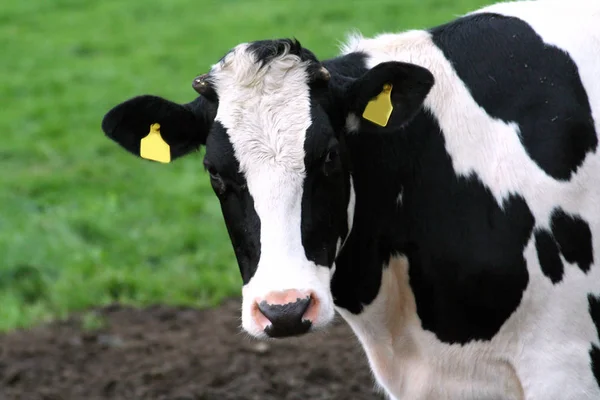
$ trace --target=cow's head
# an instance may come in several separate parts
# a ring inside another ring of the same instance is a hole
[[[190,103],[181,105],[150,95],[135,97],[116,106],[104,117],[102,128],[109,137],[134,154],[140,155],[140,140],[148,135],[152,125],[159,130],[163,140],[169,145],[170,159],[175,159],[206,145],[204,164],[219,201],[240,269],[243,282],[242,327],[256,337],[281,337],[301,334],[327,325],[334,317],[334,302],[330,288],[336,257],[352,229],[355,201],[352,177],[352,160],[345,146],[345,137],[351,126],[356,127],[369,101],[378,95],[386,84],[392,85],[391,101],[395,110],[390,122],[396,128],[416,114],[433,83],[433,76],[423,67],[399,62],[382,63],[368,71],[363,64],[346,70],[361,71],[351,76],[327,70],[311,52],[301,47],[297,41],[285,39],[241,44],[230,51],[206,74],[195,79],[192,86],[201,95]]]

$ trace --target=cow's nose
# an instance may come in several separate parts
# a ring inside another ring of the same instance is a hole
[[[281,292],[273,292],[268,295],[262,300],[257,302],[257,312],[263,315],[257,315],[258,322],[263,328],[265,333],[271,337],[284,337],[300,335],[307,332],[310,328],[316,316],[316,312],[317,302],[312,293],[305,293],[295,290],[289,290]],[[264,317],[268,320],[264,322]]]

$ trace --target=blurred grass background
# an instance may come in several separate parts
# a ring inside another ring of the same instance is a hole
[[[322,58],[334,56],[347,33],[356,28],[365,35],[433,26],[478,7],[492,0],[293,0],[129,0],[88,1],[84,0],[4,0],[0,6],[0,263],[0,331],[25,326],[92,306],[117,301],[142,305],[157,303],[207,306],[240,292],[241,281],[219,208],[201,164],[201,154],[196,154],[168,165],[145,162],[127,154],[103,136],[99,124],[106,110],[129,97],[144,93],[157,94],[182,103],[194,98],[191,82],[195,76],[208,70],[225,52],[240,42],[279,37],[295,37]]]

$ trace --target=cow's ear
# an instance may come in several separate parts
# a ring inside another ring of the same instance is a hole
[[[216,105],[200,96],[190,103],[181,105],[157,96],[147,95],[142,95],[130,99],[112,108],[104,117],[102,121],[102,129],[106,135],[130,152],[138,156],[155,161],[164,162],[169,162],[190,152],[197,149],[206,142],[206,138],[216,113]]]
[[[428,69],[413,64],[400,62],[385,62],[377,65],[349,85],[345,95],[349,112],[360,118],[361,123],[373,124],[380,127],[395,129],[400,128],[414,118],[421,108],[426,97],[434,84],[434,77]]]

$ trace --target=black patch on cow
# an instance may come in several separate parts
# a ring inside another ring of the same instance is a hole
[[[591,368],[595,378],[599,386],[600,386],[600,348],[594,344],[592,344],[590,351],[590,356]]]
[[[318,102],[313,101],[311,108],[311,117],[312,123],[307,131],[304,146],[306,175],[303,186],[302,201],[301,234],[302,242],[307,258],[319,265],[331,267],[335,259],[338,240],[346,238],[348,229],[347,207],[350,194],[349,165],[345,157],[344,138],[336,135],[325,112]]]
[[[348,110],[345,103],[345,95],[353,80],[369,71],[366,66],[367,54],[360,52],[354,52],[336,58],[322,61],[322,64],[330,73],[329,83],[325,95],[322,88],[312,88],[311,93],[319,104],[326,112],[335,131],[339,135],[346,127],[346,119],[348,114]]]
[[[371,133],[364,135],[347,135],[346,140],[352,164],[352,176],[356,196],[352,230],[342,250],[336,260],[336,271],[331,282],[331,291],[336,305],[356,314],[360,313],[365,305],[370,304],[377,295],[380,287],[383,267],[394,253],[399,253],[403,224],[396,201],[398,195],[402,189],[400,175],[405,166],[402,158],[397,157],[398,149],[403,149],[404,138],[400,136],[391,136]],[[367,159],[364,155],[376,155]]]
[[[256,61],[262,66],[268,65],[273,60],[286,54],[291,54],[296,55],[303,61],[308,61],[317,62],[317,58],[310,50],[303,48],[297,39],[284,38],[280,39],[254,41],[248,45],[248,51],[254,54]]]
[[[355,78],[360,76],[367,72],[368,70],[366,66],[367,57],[366,53],[360,52],[354,52],[332,59],[323,61],[322,63],[327,69],[331,73],[332,79],[341,78],[339,77]]]
[[[597,334],[600,339],[600,299],[592,294],[588,294],[589,313],[596,328]],[[594,344],[592,344],[590,351],[591,368],[596,380],[600,387],[600,348]]]
[[[339,105],[332,99],[330,89],[321,85],[310,85],[311,105],[311,124],[307,131],[304,145],[306,176],[303,187],[301,233],[307,259],[323,266],[330,266],[334,263],[338,241],[346,239],[348,232],[348,221],[347,210],[350,193],[350,174],[351,167],[346,146],[346,137],[342,133],[345,122],[345,115]],[[338,83],[366,72],[365,55],[361,53],[353,53],[322,63],[330,73],[333,88]]]
[[[592,294],[588,294],[588,307],[589,313],[596,328],[598,335],[600,339],[600,299]]]
[[[451,62],[461,80],[465,83],[474,99],[489,115],[507,122],[515,121],[520,129],[520,138],[529,156],[548,174],[558,180],[568,180],[583,162],[587,153],[593,152],[597,147],[598,142],[587,94],[583,86],[575,63],[565,51],[545,43],[529,25],[520,19],[487,13],[464,17],[444,25],[431,29],[433,41]]]
[[[407,134],[415,139],[409,149],[416,157],[414,167],[405,182],[403,194],[403,210],[406,222],[410,280],[423,328],[433,332],[442,341],[452,343],[465,343],[471,340],[490,340],[519,305],[529,280],[524,250],[531,237],[535,220],[524,199],[516,194],[505,199],[501,208],[492,194],[475,176],[465,177],[456,176],[450,158],[446,152],[444,138],[438,125],[426,113],[422,113],[409,127]]]
[[[570,263],[577,263],[579,267],[582,271],[587,273],[594,261],[592,242],[592,235],[589,225],[582,219],[576,216],[565,213],[562,209],[559,208],[552,212],[551,221],[551,226],[552,232],[565,259]]]
[[[588,224],[580,218],[576,216],[569,215],[559,208],[553,211],[550,219],[550,223],[552,232],[545,230],[537,230],[535,234],[536,244],[536,248],[541,268],[544,274],[555,284],[560,283],[563,277],[564,271],[564,265],[560,257],[561,254],[569,263],[577,263],[580,269],[584,272],[588,272],[593,262],[593,253],[591,232]]]
[[[538,258],[542,272],[555,284],[561,282],[564,272],[564,266],[560,256],[559,248],[551,233],[546,230],[537,230],[535,233],[535,241]]]
[[[244,284],[249,282],[256,270],[260,256],[260,235],[261,223],[254,207],[254,201],[247,188],[245,178],[239,171],[239,163],[234,154],[234,150],[226,130],[220,122],[215,121],[207,139],[205,159],[205,165],[209,165],[220,177],[224,183],[226,188],[223,193],[217,193],[220,203],[224,219],[238,263]]]

